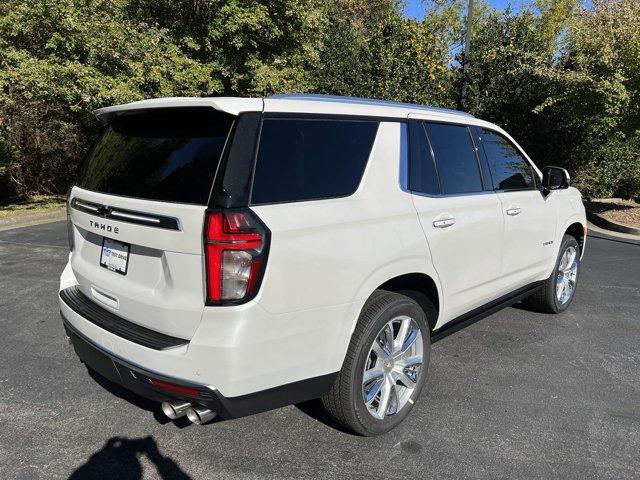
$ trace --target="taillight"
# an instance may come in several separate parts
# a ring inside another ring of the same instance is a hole
[[[192,397],[196,397],[200,396],[200,392],[197,388],[187,387],[170,383],[157,379],[152,378],[148,378],[148,382],[155,387],[160,389],[174,393],[186,395]]]
[[[241,303],[252,298],[258,291],[266,263],[269,231],[250,210],[207,211],[204,234],[207,287],[207,304]]]
[[[68,243],[70,252],[73,252],[74,248],[74,228],[73,223],[71,219],[70,202],[71,200],[69,196],[66,203],[67,223]]]

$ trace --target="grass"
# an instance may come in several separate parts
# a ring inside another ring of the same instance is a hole
[[[53,212],[63,209],[65,205],[65,201],[64,197],[58,196],[42,196],[38,195],[30,198],[11,201],[0,204],[0,219],[6,219],[14,217],[18,217]]]

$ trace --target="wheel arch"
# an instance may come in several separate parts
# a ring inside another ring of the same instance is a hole
[[[444,299],[438,275],[429,260],[422,256],[409,256],[383,266],[375,271],[370,273],[361,285],[347,314],[350,326],[349,333],[349,339],[354,331],[359,317],[367,301],[376,290],[387,290],[406,295],[413,299],[424,309],[430,307],[429,302],[435,307],[435,313],[429,317],[429,325],[432,331],[444,310]],[[419,265],[423,268],[414,268]],[[346,344],[343,351],[346,353]]]
[[[428,275],[424,273],[412,272],[393,277],[378,286],[375,290],[383,290],[398,293],[406,296],[416,301],[425,312],[434,311],[434,315],[426,315],[431,331],[433,331],[437,323],[440,307],[440,298],[436,282]]]
[[[335,358],[340,360],[340,366],[344,360],[346,353],[361,314],[366,303],[376,291],[384,288],[396,292],[400,292],[416,300],[421,307],[425,309],[426,303],[423,296],[433,299],[432,303],[437,306],[437,311],[429,321],[430,329],[434,327],[444,310],[444,299],[438,275],[433,266],[429,257],[422,254],[406,256],[380,266],[366,275],[358,288],[348,309],[345,314],[344,329],[340,335],[335,347]]]
[[[570,224],[564,231],[564,235],[569,235],[575,238],[580,248],[581,256],[584,249],[586,228],[584,224],[578,221]]]

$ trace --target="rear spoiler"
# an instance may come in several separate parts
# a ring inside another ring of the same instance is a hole
[[[236,116],[243,112],[259,112],[263,111],[264,105],[263,99],[259,98],[215,97],[172,97],[166,98],[143,100],[120,105],[101,108],[94,111],[94,115],[104,124],[108,124],[112,119],[121,115],[125,115],[130,112],[164,108],[197,107],[210,107],[222,112]]]

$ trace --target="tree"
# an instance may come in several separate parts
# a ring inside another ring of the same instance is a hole
[[[502,12],[490,9],[481,14],[474,31],[469,77],[469,93],[466,106],[474,114],[503,126],[522,144],[538,165],[557,164],[569,169],[579,187],[588,195],[628,197],[640,193],[640,168],[636,146],[640,144],[639,130],[640,44],[640,4],[633,0],[596,0],[590,8],[583,7],[576,0],[537,0],[537,10],[525,9],[516,14],[509,10]],[[462,80],[462,72],[458,69],[457,82]]]
[[[451,73],[447,66],[450,42],[458,33],[457,18],[460,12],[457,5],[430,11],[423,21],[409,20],[402,15],[400,3],[388,0],[338,0],[327,4],[325,17],[327,21],[319,66],[314,73],[315,80],[314,88],[316,92],[377,98],[449,106],[453,103],[449,93],[449,84]]]
[[[551,163],[566,166],[586,195],[640,195],[640,1],[628,0],[537,0],[516,12],[495,10],[484,0],[477,1],[467,74],[463,74],[461,50],[466,0],[425,0],[426,16],[420,21],[403,16],[404,0],[6,0],[0,4],[0,195],[9,182],[13,191],[21,195],[64,192],[70,184],[82,156],[100,127],[91,113],[95,108],[145,98],[178,95],[217,95],[262,96],[285,91],[314,92],[369,97],[454,107],[464,79],[469,81],[464,108],[509,130],[540,166]]]
[[[319,22],[315,0],[243,1],[186,0],[182,1],[108,0],[8,0],[0,5],[0,179],[9,179],[15,194],[63,193],[71,182],[81,158],[100,128],[91,113],[95,108],[146,98],[187,95],[263,95],[283,90],[303,90],[309,88],[308,73],[318,56],[316,28]]]
[[[310,86],[308,72],[318,61],[318,51],[321,46],[320,30],[323,22],[321,0],[124,0],[124,10],[132,17],[145,22],[152,27],[158,26],[166,30],[187,56],[210,65],[213,77],[221,83],[221,88],[208,93],[228,95],[266,95],[277,91],[296,90],[307,90]]]
[[[535,116],[534,111],[557,88],[554,67],[554,49],[552,40],[543,41],[539,33],[540,17],[526,10],[517,15],[509,10],[503,12],[491,9],[479,12],[472,39],[473,46],[470,57],[470,67],[467,74],[468,92],[465,107],[476,116],[498,124],[510,132],[525,148],[535,161],[546,164],[554,157],[555,141],[544,134],[552,129],[545,116]],[[462,81],[464,72],[458,67],[455,91],[459,91],[458,83]]]
[[[97,107],[155,96],[190,95],[220,89],[222,84],[211,76],[210,66],[186,58],[163,30],[127,20],[115,2],[91,0],[9,0],[0,5],[0,174],[9,178],[16,192],[22,195],[34,193],[57,193],[65,190],[71,182],[80,159],[99,127],[90,112]]]
[[[536,113],[553,120],[558,132],[562,133],[567,145],[562,154],[566,162],[575,168],[578,182],[588,194],[599,196],[616,196],[629,197],[640,194],[640,155],[637,148],[640,144],[640,4],[634,0],[595,0],[591,8],[583,8],[568,25],[567,45],[561,56],[559,69],[562,76],[562,87],[537,108]]]

